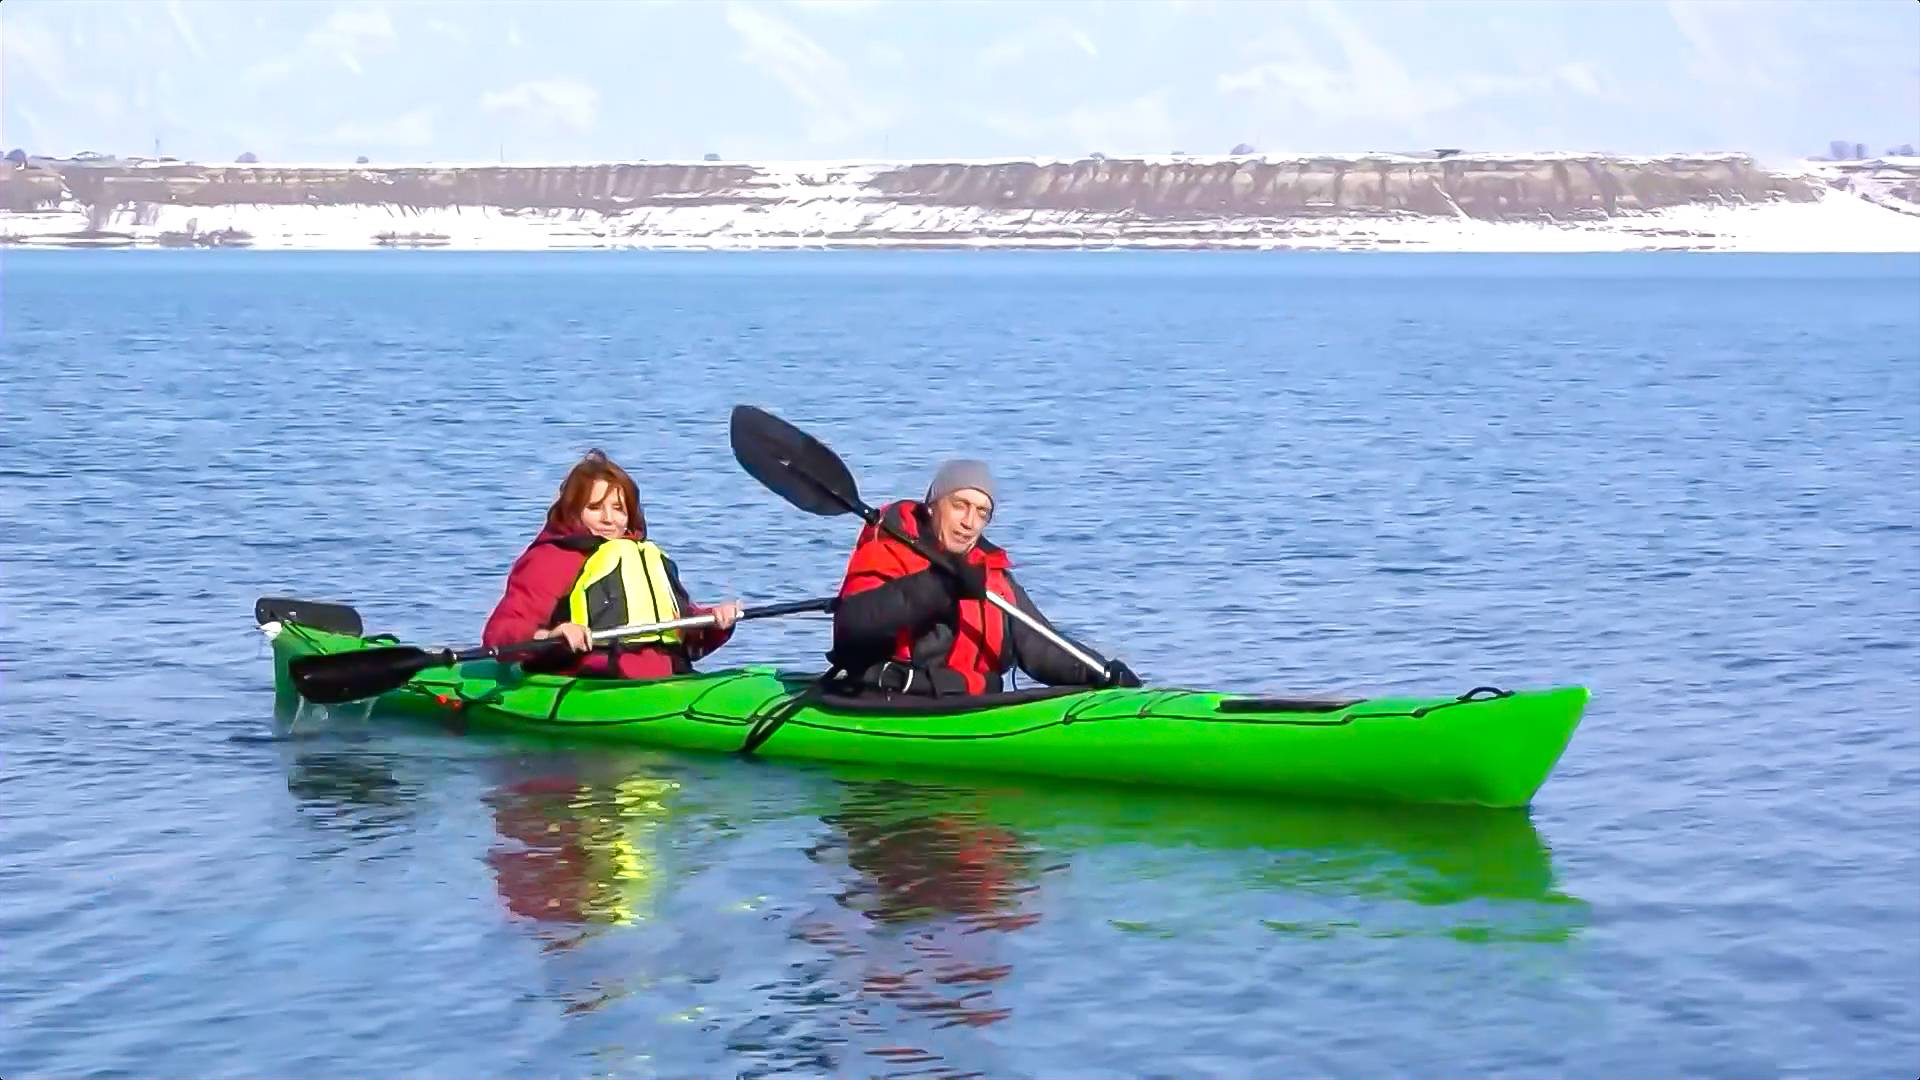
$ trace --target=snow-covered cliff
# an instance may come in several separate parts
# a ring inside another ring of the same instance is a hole
[[[171,161],[45,161],[0,164],[0,241],[38,245],[221,245],[333,249],[425,245],[475,249],[901,247],[1416,248],[1434,250],[1623,250],[1665,248],[1744,250],[1920,250],[1920,164],[1900,160],[1769,171],[1736,154],[1631,158],[1586,154],[1490,155],[1439,153],[1109,159],[876,162],[672,162],[514,164],[199,164]]]

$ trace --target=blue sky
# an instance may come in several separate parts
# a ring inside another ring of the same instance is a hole
[[[902,157],[1223,152],[1243,140],[1269,151],[1414,149],[1447,146],[1494,150],[1585,149],[1637,154],[1739,149],[1773,162],[1821,152],[1836,137],[1885,146],[1920,141],[1920,4],[1907,0],[1759,0],[1451,3],[1183,0],[909,3],[863,0],[683,0],[564,2],[422,0],[6,0],[0,7],[0,143],[42,153],[142,153],[224,161],[250,149],[266,160],[522,160],[729,157]]]

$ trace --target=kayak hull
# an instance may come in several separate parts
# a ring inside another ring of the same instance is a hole
[[[1509,694],[1326,702],[1251,699],[1213,692],[1166,688],[1039,690],[948,701],[820,697],[812,675],[750,666],[643,683],[527,674],[516,665],[482,661],[428,670],[371,703],[377,714],[425,718],[461,732],[504,732],[705,752],[736,753],[750,745],[758,756],[927,770],[1010,774],[1138,785],[1353,801],[1514,807],[1528,805],[1564,751],[1584,711],[1589,692],[1580,686]],[[284,711],[303,707],[288,670],[294,658],[391,644],[288,622],[263,626],[273,640],[277,705]]]

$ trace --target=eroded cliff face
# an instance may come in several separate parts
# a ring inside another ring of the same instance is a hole
[[[1595,157],[1410,159],[1325,157],[1283,161],[1250,160],[1157,162],[1102,160],[1055,164],[913,164],[879,174],[872,186],[893,198],[941,204],[1131,212],[1150,215],[1335,215],[1359,212],[1405,212],[1498,220],[1514,216],[1609,214],[1625,210],[1646,210],[1706,201],[1808,201],[1817,197],[1812,184],[1759,171],[1748,158],[1670,158],[1644,162]]]
[[[1449,230],[1477,230],[1473,243],[1487,243],[1484,226],[1542,227],[1595,236],[1598,230],[1658,236],[1699,229],[1672,220],[1728,209],[1809,205],[1856,184],[1849,176],[1771,173],[1741,154],[1622,159],[1597,155],[1475,155],[1440,152],[1430,155],[1343,155],[878,163],[622,163],[531,165],[212,165],[167,161],[31,161],[0,166],[0,241],[52,242],[59,237],[131,243],[193,243],[209,229],[222,230],[222,243],[243,243],[263,229],[277,233],[279,246],[422,243],[462,246],[914,245],[1159,246],[1342,246],[1341,229],[1363,246],[1448,243]],[[1908,187],[1879,183],[1873,198],[1900,202]],[[1389,226],[1406,230],[1404,240],[1378,231]]]
[[[0,164],[0,210],[11,213],[23,213],[53,209],[72,197],[61,174],[53,168],[16,166],[10,163]]]
[[[483,206],[510,209],[585,209],[614,212],[651,204],[766,202],[817,194],[865,200],[1008,209],[1045,209],[1183,216],[1405,212],[1495,220],[1514,215],[1613,213],[1711,201],[1809,200],[1817,196],[1809,181],[1767,173],[1742,156],[1614,160],[1597,156],[1404,158],[1383,156],[1270,159],[1086,160],[1069,162],[937,163],[780,169],[735,163],[523,166],[282,167],[241,165],[54,163],[0,172],[0,201],[13,211],[57,201],[62,193],[86,207],[145,203],[193,206],[386,204],[411,207]]]
[[[60,178],[75,200],[88,206],[148,203],[194,206],[249,205],[393,205],[419,208],[465,206],[523,209],[592,209],[614,212],[658,198],[706,197],[721,200],[752,198],[756,190],[777,185],[763,171],[747,165],[597,165],[465,167],[316,167],[214,166],[172,164],[109,168],[105,167],[58,168]]]

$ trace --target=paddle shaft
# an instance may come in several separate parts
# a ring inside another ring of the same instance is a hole
[[[952,574],[945,559],[919,538],[909,535],[888,521],[876,510],[857,499],[852,499],[817,480],[803,470],[795,470],[797,474],[850,511],[912,549],[932,565]],[[1106,676],[1106,666],[1021,609],[1013,602],[988,589],[986,593],[987,601],[1070,655],[1099,676]]]
[[[1099,676],[1106,676],[1106,665],[1095,660],[1089,652],[1067,640],[1033,616],[1021,611],[1020,606],[989,588],[986,601],[1004,611],[1053,644],[1087,666],[1087,670]],[[937,559],[927,559],[927,551],[922,544],[914,544],[914,539],[881,520],[878,527],[885,528],[888,534],[911,548],[930,563],[937,563]]]
[[[589,641],[595,644],[638,635],[714,625],[717,621],[714,615],[706,614],[653,623],[633,624],[589,632]],[[551,636],[502,646],[482,647],[460,652],[447,651],[452,663],[486,659],[553,647],[559,638]],[[837,601],[833,598],[817,598],[809,600],[762,606],[744,610],[736,622],[817,611],[830,611]]]

